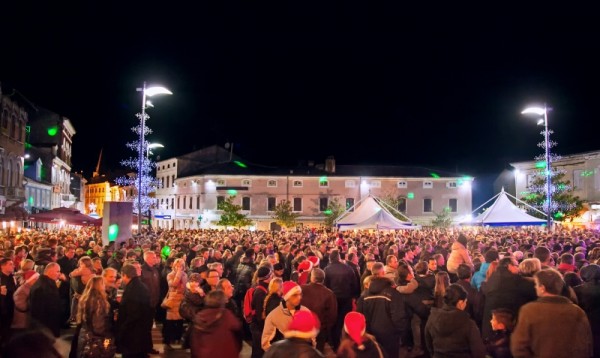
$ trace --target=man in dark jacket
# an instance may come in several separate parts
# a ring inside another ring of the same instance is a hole
[[[316,338],[316,347],[319,351],[324,352],[324,346],[329,338],[331,329],[335,323],[337,318],[337,301],[333,292],[323,285],[325,278],[325,274],[323,270],[316,268],[311,271],[311,283],[301,286],[303,295],[301,304],[309,309],[316,314],[320,321],[321,327],[319,334]]]
[[[243,299],[246,292],[251,286],[253,275],[256,269],[256,266],[254,262],[255,255],[253,249],[248,249],[236,269],[236,274],[235,295],[234,295],[236,303],[241,307],[243,303]]]
[[[61,272],[67,277],[69,277],[70,273],[77,268],[78,263],[75,257],[75,246],[70,245],[65,248],[64,255],[56,261],[60,266]],[[62,309],[62,321],[66,323],[69,318],[70,314],[70,304],[71,298],[70,294],[71,286],[70,284],[71,280],[66,280],[62,282],[59,288],[59,294],[61,299]]]
[[[17,288],[16,280],[13,275],[14,269],[14,262],[8,258],[4,258],[0,260],[0,338],[0,342],[6,342],[9,334],[14,312],[14,301],[13,296]]]
[[[467,305],[465,310],[478,326],[480,326],[481,320],[481,314],[482,310],[481,303],[481,295],[479,291],[471,285],[472,272],[470,267],[465,264],[460,264],[457,270],[458,282],[457,280],[456,284],[462,287],[467,293]]]
[[[252,301],[252,310],[256,312],[250,325],[250,328],[252,336],[252,358],[258,357],[259,358],[263,356],[264,352],[261,346],[261,341],[265,320],[263,318],[264,302],[268,292],[268,287],[272,277],[272,272],[270,268],[263,266],[257,269],[257,277],[258,283],[254,291]]]
[[[147,328],[152,326],[152,310],[150,304],[150,295],[148,289],[137,275],[136,269],[133,265],[125,264],[122,269],[123,282],[126,284],[119,308],[118,317],[116,325],[116,342],[118,347],[124,358],[132,357],[146,357],[152,348],[152,342],[151,333]]]
[[[482,321],[482,337],[486,340],[492,333],[491,324],[492,310],[499,308],[507,308],[517,313],[523,305],[536,299],[536,294],[533,282],[521,277],[519,274],[518,264],[514,258],[509,257],[501,259],[497,269],[491,276],[483,289],[483,293],[485,296],[485,303]]]
[[[352,301],[359,289],[357,285],[356,277],[354,271],[347,265],[340,261],[339,250],[332,250],[330,254],[330,262],[325,271],[325,286],[333,291],[337,299],[337,303],[338,309],[336,323],[333,327],[331,340],[335,352],[339,346],[341,333],[343,326],[343,321],[346,314],[352,310]]]
[[[61,305],[59,291],[56,282],[61,275],[60,266],[56,263],[52,262],[47,264],[44,269],[44,273],[32,287],[30,292],[29,301],[31,321],[34,325],[39,324],[49,329],[56,338],[60,335],[61,321]]]
[[[153,319],[155,318],[157,309],[161,300],[160,274],[158,268],[156,267],[159,260],[155,252],[149,250],[143,253],[144,263],[141,267],[141,280],[148,290],[149,294],[150,319],[146,328],[149,333],[152,329]],[[156,354],[158,353],[151,345],[149,353]]]
[[[374,335],[377,341],[386,352],[389,357],[398,357],[400,350],[401,337],[409,328],[409,316],[403,296],[396,290],[392,287],[392,283],[387,277],[373,277],[366,295],[360,297],[357,303],[357,311],[364,315],[367,323],[367,332]]]

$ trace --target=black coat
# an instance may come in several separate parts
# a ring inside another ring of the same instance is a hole
[[[161,290],[160,283],[161,277],[159,271],[156,267],[152,267],[145,263],[142,266],[141,279],[142,281],[149,291],[150,299],[149,305],[154,308],[157,307],[161,297]]]
[[[359,287],[356,287],[358,283],[354,272],[351,267],[339,261],[331,261],[329,265],[325,269],[325,281],[324,283],[326,287],[332,290],[338,299],[349,299],[358,296]]]
[[[8,275],[4,275],[3,273],[0,273],[0,286],[6,286],[7,291],[7,295],[0,295],[0,320],[3,320],[0,323],[6,330],[11,325],[14,313],[14,305],[15,307],[13,296],[17,288],[16,282],[14,277],[12,274]]]
[[[295,338],[289,338],[277,342],[272,345],[271,346],[264,355],[263,358],[275,358],[279,357],[294,358],[320,358],[324,357],[319,351],[312,347],[312,343],[310,340]]]
[[[457,309],[444,304],[444,308],[432,308],[431,313],[425,327],[425,344],[432,357],[483,358],[485,355],[485,347],[481,338],[475,322],[471,320],[466,312]]]
[[[594,339],[594,351],[595,357],[600,357],[600,282],[588,282],[574,288],[575,292],[577,295],[579,305],[585,312],[589,321]]]
[[[139,277],[134,277],[126,286],[121,301],[118,314],[116,333],[116,338],[117,346],[123,354],[134,354],[145,353],[151,350],[152,346],[151,332],[150,331],[152,324],[152,309],[150,305],[150,300],[149,291]]]
[[[490,321],[492,317],[492,310],[499,308],[506,308],[512,310],[516,315],[519,311],[520,307],[527,303],[537,299],[534,282],[515,274],[511,273],[507,268],[499,267],[492,275],[486,283],[482,290],[485,297],[485,303],[482,321],[482,338],[488,338],[492,333],[491,325]]]
[[[45,275],[42,275],[32,287],[30,292],[29,303],[31,319],[30,321],[34,324],[39,324],[47,327],[57,338],[60,334],[62,309],[59,293],[59,289],[54,281]]]
[[[397,357],[399,353],[400,343],[400,337],[409,330],[409,316],[404,297],[396,290],[392,286],[392,282],[388,278],[382,277],[372,278],[367,294],[360,297],[357,302],[357,311],[361,313],[365,316],[367,328],[367,332],[373,335],[390,357]]]

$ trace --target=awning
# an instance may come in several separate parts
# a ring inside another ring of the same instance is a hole
[[[0,221],[24,221],[28,220],[29,213],[21,206],[17,205],[13,205],[5,208],[5,212],[4,214],[0,214]]]

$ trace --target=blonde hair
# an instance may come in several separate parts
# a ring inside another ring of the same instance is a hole
[[[92,319],[93,314],[106,315],[110,309],[110,305],[108,301],[106,292],[103,287],[104,283],[102,276],[93,276],[88,282],[79,300],[77,314],[77,323],[85,323]]]
[[[30,259],[26,259],[21,262],[20,267],[21,271],[29,271],[34,269],[35,263],[34,261]]]
[[[283,284],[283,280],[280,278],[275,278],[270,281],[268,288],[268,293],[264,300],[263,304],[263,308],[262,317],[264,320],[266,317],[266,312],[267,304],[271,296],[275,294],[279,296],[280,296],[280,292],[282,289]]]
[[[443,305],[443,300],[446,293],[446,290],[450,284],[450,279],[448,273],[443,271],[441,271],[436,274],[435,278],[434,297],[435,306],[439,308]]]
[[[173,263],[173,265],[174,267],[177,263],[181,263],[182,267],[181,270],[184,271],[186,270],[186,263],[184,259],[180,258],[176,259]]]
[[[531,277],[537,272],[541,270],[541,261],[537,258],[530,258],[523,260],[519,265],[519,270],[522,276]]]
[[[80,258],[78,262],[79,264],[83,263],[85,267],[89,269],[90,271],[95,272],[92,259],[88,256],[84,256]]]

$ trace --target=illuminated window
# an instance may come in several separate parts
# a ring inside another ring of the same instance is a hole
[[[329,183],[327,179],[320,179],[319,182],[319,187],[323,188],[324,187],[329,187]]]

